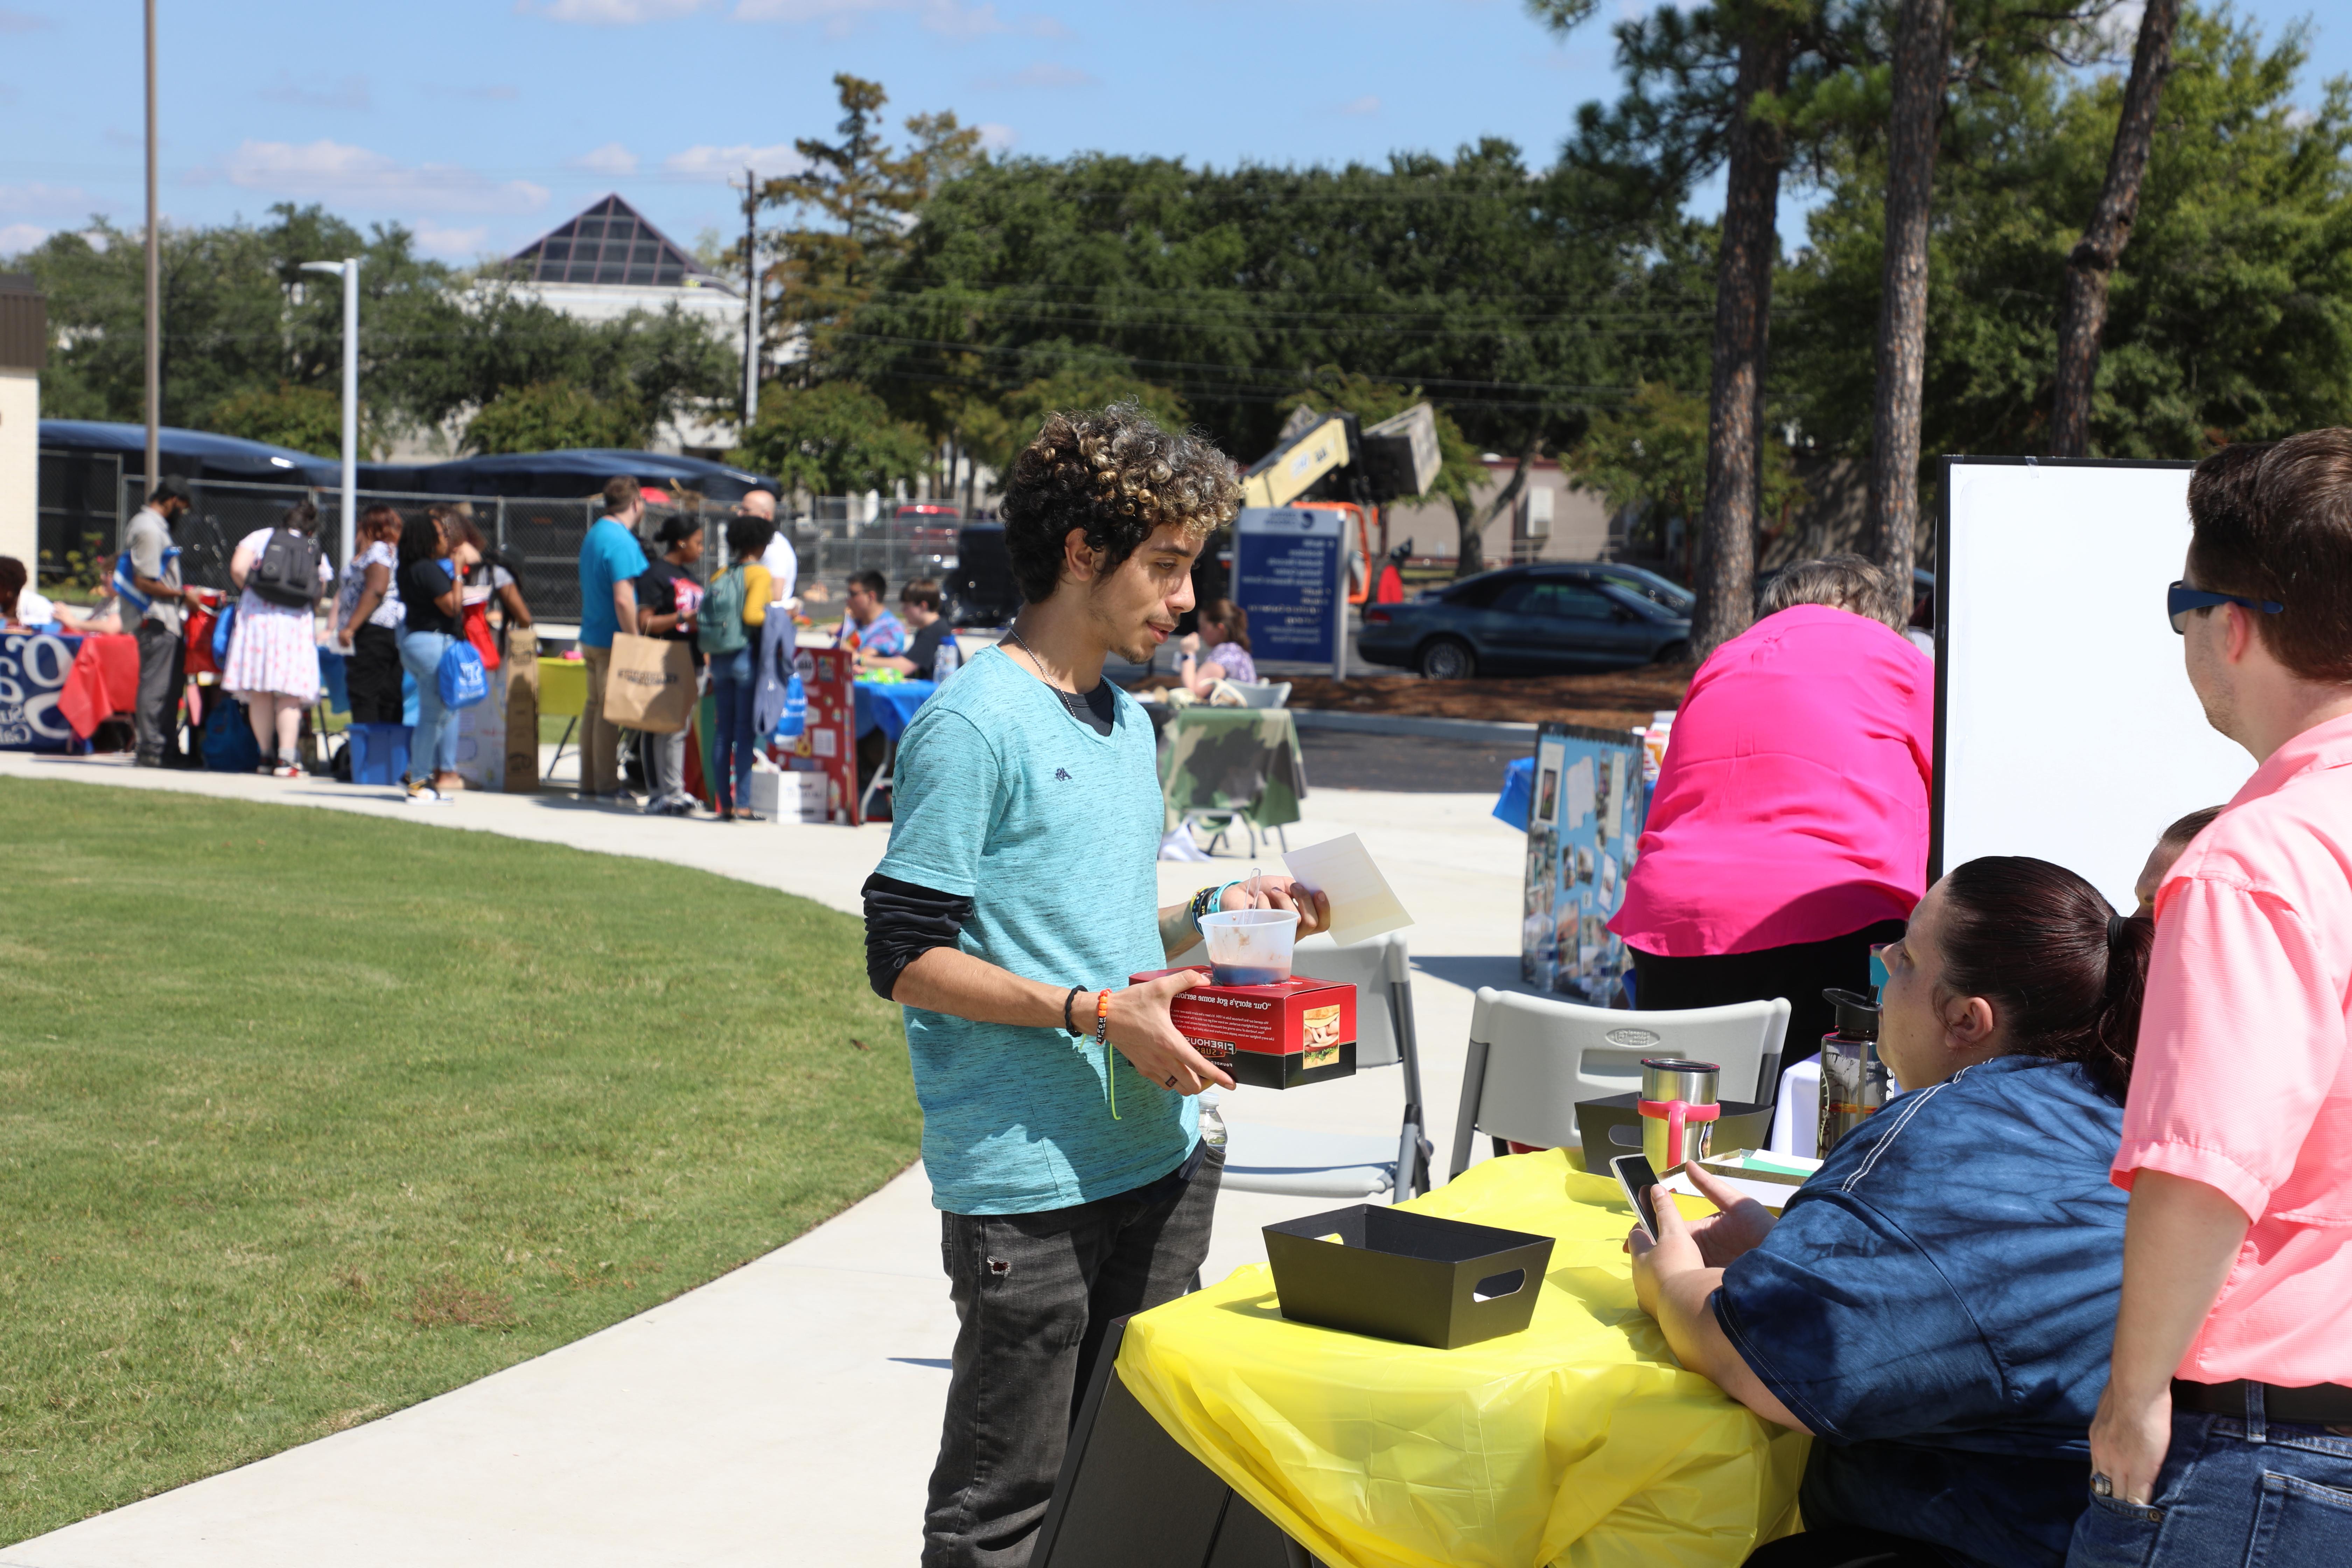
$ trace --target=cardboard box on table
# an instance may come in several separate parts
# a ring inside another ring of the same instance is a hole
[[[1295,976],[1272,984],[1242,986],[1202,985],[1171,998],[1171,1016],[1177,1028],[1205,1058],[1230,1073],[1237,1083],[1284,1089],[1352,1075],[1356,1069],[1357,1026],[1355,986]],[[1130,985],[1183,971],[1170,968],[1131,975]],[[1192,973],[1209,975],[1209,966],[1189,966]]]

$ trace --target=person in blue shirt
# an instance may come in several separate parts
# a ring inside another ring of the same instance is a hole
[[[581,723],[580,799],[617,801],[622,790],[619,763],[620,731],[604,717],[604,690],[614,637],[624,627],[634,633],[638,624],[635,581],[649,566],[636,534],[645,509],[639,484],[634,478],[620,476],[606,481],[603,494],[604,515],[590,527],[583,540],[578,563],[581,595],[580,647],[585,666],[586,693]]]
[[[960,1323],[923,1532],[923,1568],[1022,1568],[1053,1494],[1078,1400],[1112,1321],[1181,1295],[1205,1258],[1222,1159],[1199,1139],[1195,1094],[1231,1082],[1174,1027],[1169,1002],[1206,977],[1185,972],[1129,984],[1196,943],[1200,913],[1250,901],[1237,882],[1160,908],[1156,859],[1164,815],[1151,726],[1140,705],[1103,677],[1108,655],[1146,662],[1192,603],[1191,569],[1209,534],[1232,518],[1240,500],[1230,460],[1200,436],[1165,432],[1132,404],[1053,417],[1012,463],[1003,491],[1005,543],[1025,603],[1003,642],[982,652],[919,710],[901,739],[889,850],[864,889],[869,983],[901,1005],[923,1125],[922,1159],[941,1218],[941,1256]],[[1298,910],[1301,935],[1328,925],[1328,900],[1278,876],[1262,879],[1269,902]]]
[[[1636,1293],[1680,1360],[1766,1419],[1815,1436],[1799,1500],[1806,1529],[1751,1555],[1753,1568],[2060,1566],[2089,1490],[2088,1428],[2105,1384],[2121,1285],[2126,1194],[2110,1184],[2154,926],[2147,916],[2122,917],[2081,877],[2038,858],[1983,858],[1957,868],[1927,892],[1901,941],[1888,947],[1879,1047],[1901,1092],[1838,1144],[1778,1218],[1692,1168],[1721,1214],[1689,1223],[1661,1194],[1656,1244],[1633,1237]]]

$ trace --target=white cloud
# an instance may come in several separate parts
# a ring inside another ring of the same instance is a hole
[[[827,23],[829,32],[839,34],[861,15],[914,15],[925,29],[949,37],[966,38],[1013,33],[1055,38],[1069,37],[1068,29],[1053,16],[1033,13],[1011,20],[1001,15],[993,0],[969,5],[961,0],[737,0],[731,16],[737,21],[800,24],[821,21]]]
[[[639,160],[618,142],[612,142],[569,161],[570,167],[615,177],[624,177],[634,174],[638,167]]]
[[[44,29],[55,25],[53,19],[45,16],[21,11],[11,7],[0,6],[0,34],[21,34]]]
[[[792,143],[760,146],[739,144],[730,146],[698,145],[667,158],[663,166],[671,175],[688,180],[725,181],[734,179],[748,166],[763,178],[799,172],[806,163]]]
[[[257,94],[263,100],[306,108],[365,110],[372,108],[372,96],[366,77],[355,74],[345,76],[331,86],[310,86],[289,71],[281,69],[276,80]]]
[[[82,188],[75,186],[55,186],[37,182],[21,185],[0,185],[0,213],[35,216],[84,217],[104,203],[94,201]]]
[[[233,185],[278,195],[307,196],[406,212],[527,212],[543,205],[550,194],[544,187],[521,180],[498,182],[460,166],[443,163],[407,165],[367,149],[323,139],[305,144],[247,140],[221,165],[220,172]]]
[[[559,23],[597,26],[632,26],[688,16],[706,8],[710,0],[545,0],[535,5],[529,0],[518,0],[516,11],[529,15],[537,15]]]
[[[986,152],[998,153],[1009,151],[1017,142],[1018,136],[1013,128],[1001,123],[983,122],[974,127],[980,133],[982,146]]]
[[[1367,94],[1353,100],[1340,106],[1338,111],[1340,115],[1360,117],[1379,114],[1383,103],[1379,96]]]
[[[47,239],[52,231],[40,226],[26,223],[0,226],[0,255],[10,255],[33,248]]]
[[[1041,60],[1010,75],[982,79],[977,85],[983,89],[1055,89],[1091,86],[1097,79],[1083,70],[1056,62]]]
[[[908,8],[908,0],[738,0],[731,16],[737,21],[798,23],[822,20],[843,19],[860,14],[903,11]]]
[[[482,251],[488,232],[487,226],[458,228],[445,227],[428,219],[417,221],[413,230],[420,248],[429,254],[451,259],[470,259]]]

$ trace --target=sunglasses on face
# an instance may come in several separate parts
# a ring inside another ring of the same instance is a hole
[[[2192,588],[2180,580],[2169,584],[2168,595],[2168,614],[2171,627],[2178,635],[2185,635],[2188,616],[2194,611],[2231,603],[2268,616],[2283,613],[2284,605],[2277,602]]]

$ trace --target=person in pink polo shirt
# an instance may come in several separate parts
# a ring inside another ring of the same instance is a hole
[[[2093,1502],[2077,1524],[2069,1564],[2352,1563],[2352,429],[2307,432],[2266,448],[2233,447],[2201,463],[2189,490],[2193,541],[2168,606],[2192,684],[2213,727],[2245,747],[2259,764],[2247,784],[2164,875],[2155,900],[2156,944],[2113,1181],[2130,1191],[2123,1283],[2109,1381],[2091,1432]]]
[[[1716,649],[1696,672],[1677,715],[1621,908],[1608,924],[1633,951],[1636,1007],[1675,1011],[1785,996],[1792,1005],[1782,1067],[1813,1055],[1835,1021],[1823,989],[1868,990],[1870,946],[1897,940],[1926,887],[1934,692],[1933,663],[1905,637],[1909,595],[1895,593],[1879,568],[1855,555],[1791,564],[1763,586],[1753,627]]]

